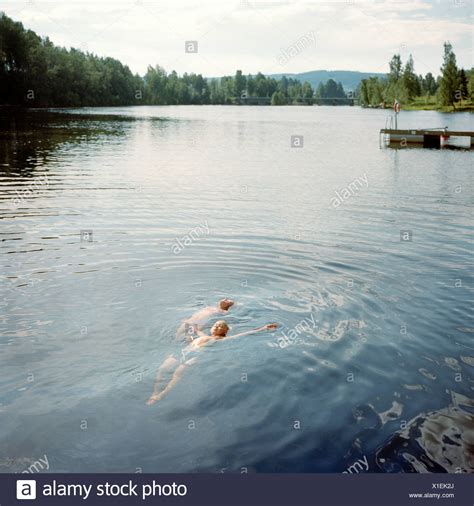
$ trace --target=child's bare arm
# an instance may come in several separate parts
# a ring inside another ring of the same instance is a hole
[[[201,331],[198,325],[194,324],[192,325],[192,329],[198,336],[199,337],[209,337],[211,336],[207,336],[209,335]]]
[[[193,326],[193,329],[195,333],[196,333],[198,337],[192,341],[194,346],[199,346],[199,347],[203,346],[209,342],[214,340],[214,338],[205,333],[200,330],[195,326]]]
[[[232,339],[241,337],[259,332],[267,330],[273,330],[277,328],[279,324],[273,323],[271,323],[255,329],[230,336],[226,337],[226,339]]]

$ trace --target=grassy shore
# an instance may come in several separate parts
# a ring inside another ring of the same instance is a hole
[[[455,112],[470,111],[474,112],[474,104],[472,101],[468,101],[464,100],[455,104],[455,108],[453,111],[453,107],[449,106],[440,106],[436,101],[436,97],[421,97],[417,98],[410,103],[406,105],[402,105],[402,110],[433,110],[441,112]]]

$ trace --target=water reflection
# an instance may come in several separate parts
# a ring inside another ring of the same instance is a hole
[[[107,114],[81,114],[80,110],[65,112],[58,110],[36,110],[6,109],[0,116],[0,173],[15,176],[27,177],[33,175],[34,169],[41,165],[47,170],[48,163],[56,150],[65,144],[94,143],[104,142],[110,136],[123,137],[127,131],[129,125],[138,122],[162,122],[166,120],[158,118],[146,118],[129,115]]]
[[[380,150],[375,136],[359,135],[363,130],[378,131],[381,111],[350,108],[146,107],[98,111],[35,111],[11,121],[1,132],[2,223],[0,252],[3,263],[0,319],[7,329],[0,338],[0,448],[0,470],[17,469],[46,452],[53,471],[128,471],[138,463],[147,471],[239,470],[241,466],[258,471],[343,471],[358,462],[366,472],[391,470],[375,464],[375,455],[400,429],[400,423],[447,408],[452,390],[469,397],[473,359],[469,319],[472,276],[468,268],[472,254],[469,232],[471,227],[469,153],[437,150]],[[158,365],[171,353],[179,352],[175,338],[177,324],[202,305],[211,305],[226,295],[238,300],[228,322],[239,331],[277,320],[282,332],[223,344],[207,351],[201,363],[155,410],[145,406]],[[369,182],[335,210],[330,203],[335,192],[364,174]],[[175,254],[172,244],[202,222],[209,225],[209,234]],[[291,149],[290,137],[304,134],[304,149]],[[95,428],[87,433],[75,429],[83,417]],[[412,242],[400,243],[400,230],[412,230]],[[295,339],[288,339],[304,320],[311,321]],[[198,433],[186,430],[188,419],[196,420]],[[22,200],[17,207],[7,207],[19,191]],[[440,453],[431,459],[447,470]],[[462,116],[448,116],[452,122],[468,121]],[[457,372],[466,380],[456,383]],[[416,429],[402,436],[415,437]],[[240,381],[245,371],[250,381]]]
[[[396,434],[381,448],[376,451],[376,465],[385,472],[413,472],[474,473],[474,466],[472,444],[474,437],[474,400],[458,393],[452,392],[453,402],[446,408],[419,415],[410,421],[405,423],[405,428]]]

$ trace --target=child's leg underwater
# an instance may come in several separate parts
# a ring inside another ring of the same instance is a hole
[[[158,370],[155,381],[153,392],[149,399],[148,398],[147,404],[150,405],[157,401],[160,393],[159,386],[164,376],[165,371],[176,367],[179,362],[173,355],[170,355],[163,363]]]
[[[168,383],[160,392],[158,386],[161,381],[162,377],[162,371],[166,368],[170,368],[177,365],[178,361],[173,357],[169,357],[163,364],[158,372],[157,376],[157,380],[155,384],[154,392],[147,402],[148,406],[153,404],[162,398],[172,389],[181,378],[186,368],[193,364],[197,359],[197,357],[193,357],[177,366],[170,381]]]

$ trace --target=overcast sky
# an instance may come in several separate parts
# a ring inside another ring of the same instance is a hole
[[[441,62],[443,41],[451,40],[460,66],[470,68],[472,64],[474,0],[369,0],[299,1],[237,0],[233,1],[143,0],[116,1],[112,0],[53,1],[37,0],[2,0],[0,7],[6,14],[42,35],[47,36],[57,45],[75,47],[104,56],[111,56],[120,60],[136,72],[143,74],[149,64],[159,64],[168,71],[203,73],[206,77],[233,74],[237,68],[246,73],[267,73],[300,72],[323,69],[387,72],[389,58],[398,51],[404,60],[413,53],[416,73],[432,72],[438,75]],[[186,40],[198,41],[198,53],[185,54]],[[298,43],[300,50],[296,53],[290,49]],[[292,57],[281,57],[293,53]]]

